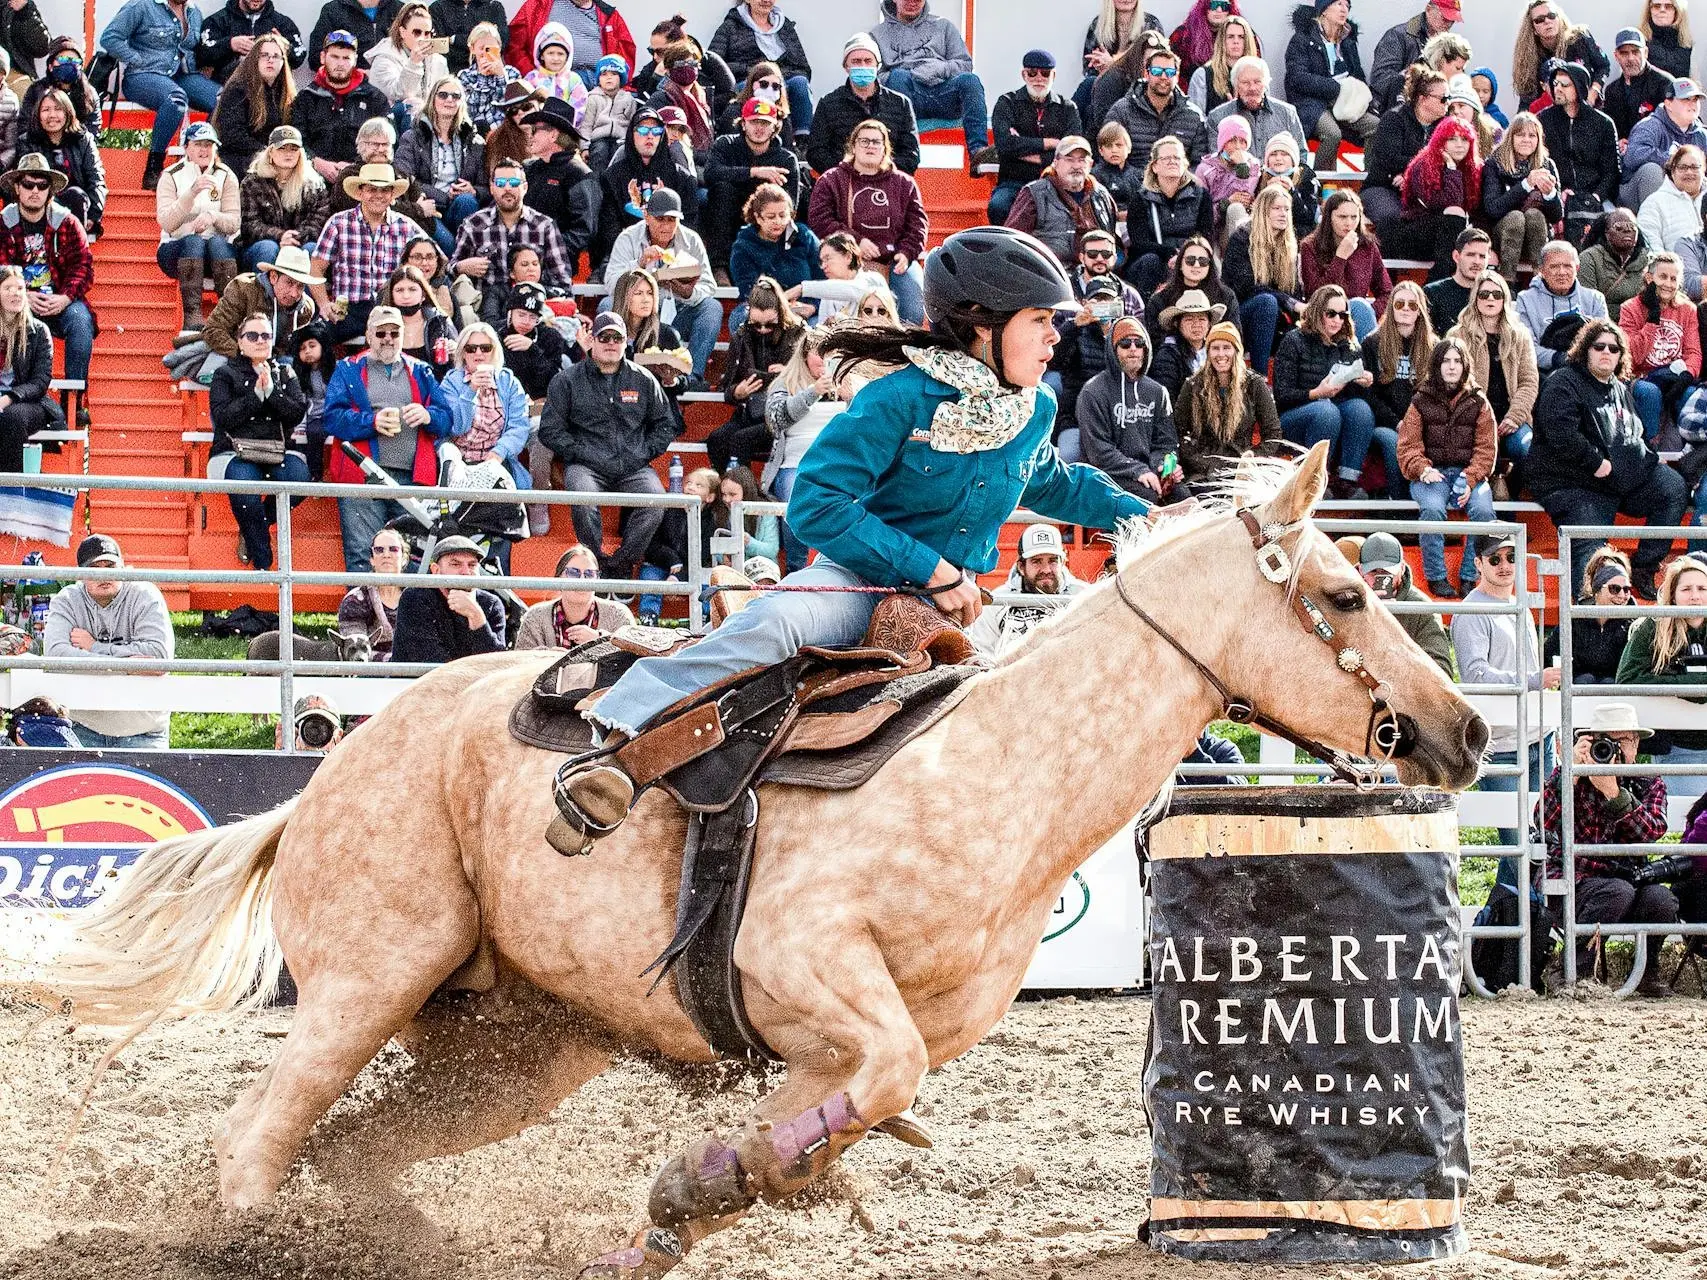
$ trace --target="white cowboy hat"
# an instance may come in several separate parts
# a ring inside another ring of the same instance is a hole
[[[1159,325],[1164,330],[1170,330],[1179,317],[1186,314],[1207,314],[1213,323],[1221,320],[1226,311],[1225,305],[1220,303],[1211,304],[1207,296],[1202,290],[1190,289],[1183,292],[1174,305],[1163,309],[1159,318]]]
[[[1651,737],[1654,731],[1639,724],[1635,707],[1632,703],[1617,701],[1597,702],[1593,704],[1590,722],[1587,726],[1578,725],[1575,730],[1576,735],[1633,732],[1640,738]]]
[[[325,279],[314,274],[309,254],[301,247],[287,246],[280,249],[274,262],[258,264],[257,271],[274,272],[288,277],[305,286],[325,284]]]
[[[394,196],[400,195],[408,189],[410,179],[398,176],[390,163],[362,164],[357,173],[344,177],[342,185],[346,194],[353,199],[360,199],[360,188],[364,185],[379,186],[390,185]]]

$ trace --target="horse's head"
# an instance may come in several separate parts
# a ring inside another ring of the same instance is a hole
[[[1277,488],[1250,494],[1249,516],[1214,522],[1214,537],[1190,541],[1214,552],[1215,564],[1199,564],[1197,583],[1227,583],[1219,595],[1225,614],[1213,628],[1222,658],[1210,663],[1230,691],[1251,701],[1257,712],[1299,736],[1353,756],[1379,759],[1390,754],[1402,783],[1462,790],[1477,779],[1488,726],[1365,584],[1357,571],[1308,517],[1326,486],[1327,444],[1317,444]]]

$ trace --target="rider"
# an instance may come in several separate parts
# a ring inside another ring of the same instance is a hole
[[[917,590],[962,627],[972,624],[983,603],[975,576],[996,566],[998,530],[1018,505],[1073,525],[1112,529],[1120,519],[1145,517],[1150,507],[1091,466],[1063,464],[1051,442],[1057,401],[1041,381],[1059,336],[1052,322],[1056,310],[1078,310],[1071,282],[1054,254],[1032,236],[1003,227],[980,227],[954,234],[927,260],[924,293],[932,329],[849,328],[827,340],[824,351],[847,369],[866,363],[896,370],[873,381],[822,431],[801,463],[786,519],[802,541],[820,553],[813,565],[788,574],[783,586],[848,587],[871,585]],[[861,642],[879,596],[872,593],[766,593],[699,643],[667,657],[641,658],[586,714],[603,736],[603,753],[565,765],[555,794],[566,826],[588,840],[611,833],[636,799],[634,783],[612,752],[677,703],[742,670],[785,661],[804,645],[851,646]],[[553,844],[566,853],[582,853],[589,846],[553,824]]]

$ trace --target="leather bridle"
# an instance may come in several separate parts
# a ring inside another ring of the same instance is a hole
[[[1233,693],[1222,680],[1130,596],[1122,575],[1116,575],[1116,588],[1123,603],[1191,665],[1219,696],[1223,704],[1221,718],[1240,724],[1248,724],[1281,737],[1329,766],[1337,778],[1367,789],[1379,783],[1385,766],[1409,753],[1413,745],[1387,699],[1388,687],[1368,669],[1358,648],[1335,643],[1336,631],[1319,606],[1301,591],[1289,591],[1290,603],[1304,630],[1334,650],[1337,668],[1357,678],[1365,687],[1372,702],[1363,757],[1355,757],[1310,738],[1259,710],[1250,698]],[[1295,566],[1281,542],[1297,529],[1297,525],[1261,524],[1251,508],[1241,508],[1235,513],[1249,533],[1259,571],[1267,581],[1289,590]]]

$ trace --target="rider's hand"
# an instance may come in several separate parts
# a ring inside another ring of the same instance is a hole
[[[927,588],[941,587],[960,579],[960,583],[952,589],[927,597],[939,611],[952,618],[962,627],[970,626],[978,617],[983,607],[982,593],[975,580],[945,560],[941,560],[926,584]]]

